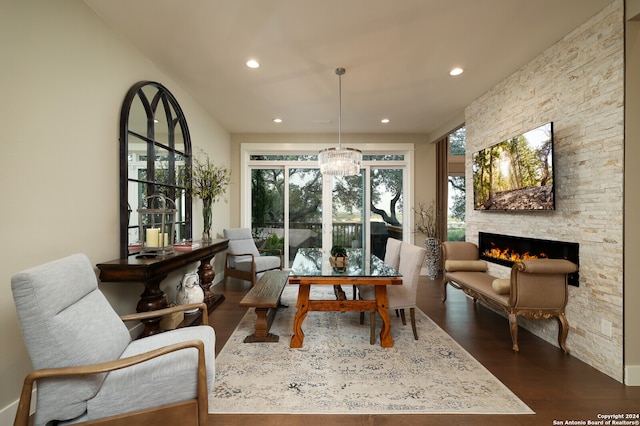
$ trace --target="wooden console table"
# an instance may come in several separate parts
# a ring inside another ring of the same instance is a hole
[[[141,282],[145,285],[136,308],[138,312],[145,312],[160,309],[167,306],[166,296],[160,288],[161,282],[172,272],[199,261],[198,275],[205,294],[205,301],[210,312],[224,299],[224,295],[214,295],[210,290],[215,274],[211,265],[211,261],[216,254],[228,248],[228,239],[216,239],[209,243],[199,242],[200,247],[188,252],[177,252],[168,255],[145,258],[133,255],[125,259],[119,259],[97,264],[97,267],[100,271],[100,280],[104,282]],[[145,328],[141,336],[146,336],[159,333],[161,317],[143,320]]]

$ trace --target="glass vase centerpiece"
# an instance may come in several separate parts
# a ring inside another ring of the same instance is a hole
[[[202,200],[203,231],[202,238],[202,242],[212,242],[212,237],[211,233],[212,225],[212,209],[213,203],[222,199],[226,202],[226,190],[230,182],[230,177],[231,173],[229,169],[223,166],[216,166],[206,153],[201,150],[198,158],[194,156],[191,169],[191,182],[189,188],[191,195],[196,197]]]
[[[142,205],[144,207],[137,209],[139,217],[139,234],[142,241],[142,247],[141,252],[144,254],[163,255],[173,253],[174,231],[176,213],[175,202],[162,194],[155,194],[144,198]]]
[[[435,280],[440,268],[440,262],[441,252],[439,234],[439,229],[437,221],[437,213],[435,207],[435,202],[432,201],[428,207],[423,203],[419,203],[417,209],[413,208],[415,214],[417,218],[416,220],[415,231],[425,236],[424,245],[426,252],[425,260],[427,265],[428,275],[431,280]]]

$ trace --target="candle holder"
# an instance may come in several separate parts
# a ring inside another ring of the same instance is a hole
[[[139,216],[139,234],[143,243],[141,253],[143,254],[164,255],[173,253],[174,231],[176,211],[175,202],[161,194],[157,194],[145,198],[142,205],[147,207],[137,209]]]

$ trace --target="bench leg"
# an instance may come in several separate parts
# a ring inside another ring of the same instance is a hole
[[[518,341],[518,329],[517,318],[515,314],[511,313],[509,315],[509,321],[510,329],[512,340],[513,345],[512,348],[515,352],[519,352]]]
[[[269,330],[275,316],[277,309],[257,308],[255,310],[257,317],[254,334],[248,336],[244,339],[244,343],[267,342],[275,343],[279,341],[279,336],[269,333]]]
[[[569,350],[566,346],[566,339],[568,335],[569,327],[568,322],[563,311],[558,317],[559,326],[558,337],[558,341],[560,346],[563,350],[565,354],[569,354]]]

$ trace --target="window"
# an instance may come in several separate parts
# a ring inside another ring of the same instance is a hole
[[[466,131],[465,127],[461,127],[449,134],[448,179],[448,204],[447,233],[448,241],[464,241],[466,233],[465,211],[466,201],[465,157],[466,151]]]
[[[411,215],[405,214],[404,194],[408,192],[410,171],[409,166],[413,148],[407,144],[398,144],[393,151],[387,147],[370,146],[369,153],[364,150],[363,163],[360,175],[343,177],[322,176],[317,166],[317,154],[307,152],[296,152],[294,148],[287,146],[282,148],[282,152],[273,152],[274,146],[261,144],[243,144],[242,150],[246,163],[241,168],[247,170],[247,178],[251,183],[250,187],[242,188],[243,198],[251,208],[243,213],[242,226],[250,226],[259,247],[284,249],[285,259],[292,261],[299,247],[315,247],[328,249],[336,243],[348,247],[366,247],[379,257],[383,257],[387,238],[410,239],[411,224],[403,224],[403,218]]]

